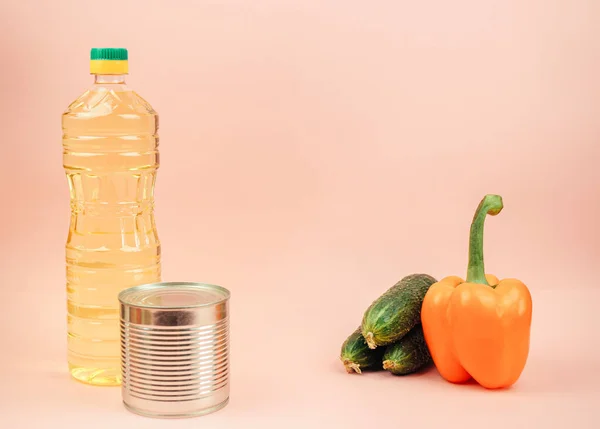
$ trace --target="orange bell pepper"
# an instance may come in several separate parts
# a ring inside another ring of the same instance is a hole
[[[486,215],[496,216],[503,208],[502,198],[497,195],[486,195],[479,205],[472,221],[470,232],[468,267],[466,281],[456,276],[449,276],[432,285],[425,296],[421,313],[421,318],[425,339],[436,367],[443,378],[452,383],[461,383],[473,379],[482,386],[489,389],[508,387],[516,382],[524,369],[529,352],[532,300],[528,288],[519,280],[510,278],[499,281],[494,275],[485,274],[483,252],[483,232]]]

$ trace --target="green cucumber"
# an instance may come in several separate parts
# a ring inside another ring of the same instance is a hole
[[[389,345],[399,340],[420,322],[420,315],[422,303],[425,295],[431,285],[436,282],[435,278],[426,274],[412,274],[403,278],[372,303],[364,313],[361,330],[369,348],[374,349],[379,346]]]
[[[407,375],[419,371],[432,363],[432,359],[423,334],[422,326],[419,324],[401,339],[397,343],[387,346],[383,358],[383,368],[395,375]]]
[[[351,373],[355,372],[361,374],[363,369],[374,368],[381,369],[381,360],[385,349],[382,348],[375,350],[370,349],[361,333],[360,326],[345,340],[341,348],[340,358],[347,372]]]

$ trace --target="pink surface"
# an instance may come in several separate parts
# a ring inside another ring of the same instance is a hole
[[[161,165],[157,185],[157,222],[163,247],[164,280],[211,281],[232,290],[232,402],[218,414],[170,423],[170,427],[233,428],[392,427],[414,424],[420,427],[598,427],[597,407],[600,403],[600,349],[597,275],[599,190],[600,46],[600,3],[593,0],[371,2],[260,1],[173,1],[102,1],[0,2],[0,116],[2,123],[0,246],[4,308],[0,313],[1,341],[0,427],[104,428],[124,424],[163,428],[167,423],[134,416],[121,407],[119,389],[90,387],[71,382],[66,371],[64,248],[68,223],[68,192],[61,162],[60,113],[90,82],[87,59],[92,46],[126,46],[130,52],[130,84],[154,105],[161,117]],[[530,360],[519,382],[511,390],[496,392],[445,383],[434,370],[420,376],[397,378],[385,374],[347,375],[337,359],[341,342],[356,327],[367,304],[407,273],[423,271],[438,277],[465,273],[468,226],[475,206],[486,192],[502,194],[506,209],[486,225],[487,270],[501,277],[518,277],[530,287],[534,304]]]

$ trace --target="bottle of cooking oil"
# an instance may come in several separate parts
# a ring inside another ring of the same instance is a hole
[[[158,116],[149,103],[126,85],[125,80],[128,70],[128,51],[122,48],[93,48],[91,52],[91,73],[94,77],[94,84],[71,104],[62,116],[63,138],[63,162],[70,190],[71,212],[70,225],[66,248],[68,327],[68,358],[70,373],[76,380],[93,385],[119,385],[121,381],[120,368],[119,313],[118,293],[125,288],[136,285],[161,281],[160,248],[154,220],[154,188],[157,169],[159,165],[158,146]]]

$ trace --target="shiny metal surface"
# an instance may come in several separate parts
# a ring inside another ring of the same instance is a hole
[[[123,402],[130,411],[150,417],[176,418],[197,416],[213,412],[225,406],[229,398],[229,321],[228,308],[230,292],[222,287],[197,283],[180,283],[172,282],[144,285],[127,289],[119,294],[121,335],[122,391]]]

